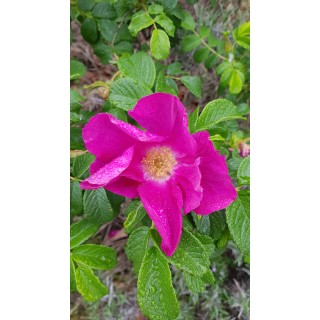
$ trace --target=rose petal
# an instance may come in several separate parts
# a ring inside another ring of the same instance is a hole
[[[107,163],[121,154],[126,149],[134,145],[138,142],[152,142],[163,141],[165,138],[143,131],[132,125],[117,119],[111,115],[106,113],[101,113],[92,117],[82,131],[84,142],[87,150],[101,160]]]
[[[182,192],[183,198],[183,205],[185,214],[189,213],[189,212],[198,207],[201,201],[202,197],[202,188],[200,185],[201,178],[201,174],[199,168],[200,159],[197,159],[195,163],[191,165],[186,164],[182,164],[178,165],[174,172],[174,175],[179,186]]]
[[[142,202],[149,216],[154,223],[162,239],[161,248],[167,256],[171,256],[177,248],[181,237],[182,229],[182,195],[179,187],[170,180],[165,183],[159,183],[151,181],[147,181],[138,188],[138,191]]]
[[[166,93],[154,93],[139,100],[133,110],[128,112],[130,116],[138,122],[144,128],[153,133],[164,136],[170,136],[176,126],[182,126],[187,127],[187,114],[185,108],[177,97]]]
[[[166,145],[174,149],[178,158],[182,158],[187,154],[193,154],[196,149],[196,144],[192,136],[188,130],[188,117],[185,108],[177,97],[170,94],[162,93],[154,93],[154,94],[141,98],[138,102],[133,110],[129,111],[129,115],[139,123],[142,127],[155,134],[169,137],[165,141]]]
[[[200,183],[203,189],[203,197],[198,207],[193,211],[199,214],[206,215],[218,210],[226,208],[228,205],[236,199],[237,193],[233,185],[229,175],[225,157],[221,156],[215,148],[209,138],[209,133],[205,131],[192,134],[197,143],[197,150],[196,155],[201,158],[199,167],[201,174],[201,181]]]
[[[123,154],[101,168],[85,180],[81,182],[81,188],[86,189],[96,189],[104,186],[117,177],[128,167],[133,157],[134,147],[130,147],[123,152]]]
[[[141,183],[132,179],[122,176],[120,176],[105,186],[105,189],[114,193],[130,198],[135,198],[139,196],[138,189],[138,188]]]

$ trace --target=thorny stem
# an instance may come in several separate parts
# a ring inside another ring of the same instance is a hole
[[[221,55],[216,51],[209,46],[200,36],[195,30],[193,30],[194,34],[200,38],[203,45],[206,47],[213,53],[223,60],[227,60],[227,58]]]

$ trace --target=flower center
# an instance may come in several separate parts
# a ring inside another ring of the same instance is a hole
[[[171,176],[174,167],[177,163],[172,151],[169,147],[154,147],[148,151],[145,158],[143,158],[142,162],[145,172],[147,176],[155,180],[165,180]]]

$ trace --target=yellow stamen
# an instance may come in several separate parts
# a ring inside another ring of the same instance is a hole
[[[155,180],[165,180],[171,176],[174,167],[177,163],[175,158],[170,148],[168,147],[156,147],[151,149],[147,153],[145,158],[143,158],[142,162],[146,175],[151,178]]]

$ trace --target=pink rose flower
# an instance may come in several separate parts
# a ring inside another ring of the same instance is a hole
[[[82,189],[96,189],[102,187],[114,193],[131,198],[140,197],[143,204],[149,216],[162,238],[161,248],[167,256],[171,256],[175,251],[179,243],[182,231],[182,211],[186,214],[192,211],[201,215],[207,215],[213,212],[227,207],[238,196],[229,176],[225,158],[218,153],[209,139],[209,133],[204,131],[191,134],[188,130],[188,117],[184,107],[177,97],[163,93],[154,93],[139,100],[133,110],[127,113],[146,130],[142,130],[128,123],[121,121],[107,113],[100,113],[91,118],[83,130],[83,137],[87,150],[97,157],[90,167],[91,176],[81,183]]]

